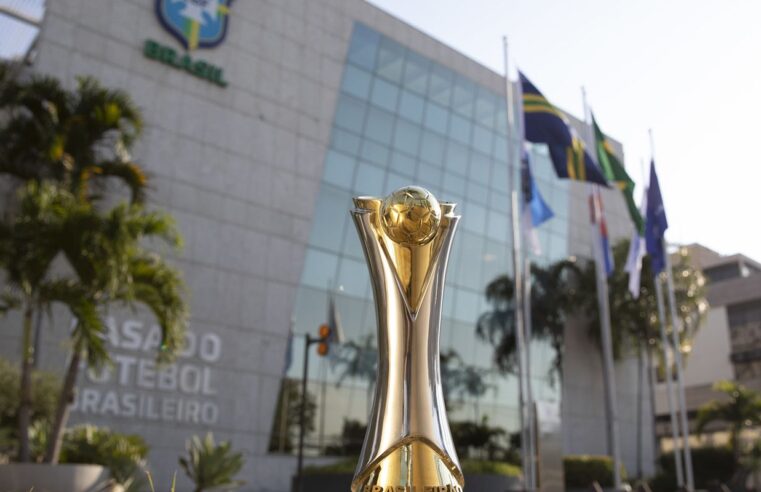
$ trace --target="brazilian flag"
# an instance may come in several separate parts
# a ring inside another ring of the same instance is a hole
[[[586,149],[582,140],[576,136],[566,122],[565,118],[539,91],[526,77],[523,73],[519,72],[523,96],[522,100],[523,104],[524,132],[526,140],[533,143],[542,143],[547,145],[557,176],[561,178],[597,183],[604,186],[608,186],[606,179]]]
[[[626,171],[624,166],[615,154],[608,140],[597,124],[592,115],[592,121],[595,137],[597,155],[599,164],[606,179],[612,183],[621,190],[625,198],[629,213],[637,231],[642,234],[644,230],[644,221],[634,200],[633,195],[635,184]]]

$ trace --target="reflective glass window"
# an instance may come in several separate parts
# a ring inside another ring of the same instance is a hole
[[[416,173],[416,159],[406,154],[395,152],[392,154],[389,168],[401,174],[412,178]]]
[[[448,136],[464,144],[469,144],[471,139],[472,123],[468,120],[458,115],[452,115],[450,123]]]
[[[450,140],[448,143],[445,159],[445,165],[447,170],[452,171],[464,176],[467,175],[468,169],[468,163],[470,158],[470,154],[466,146]]]
[[[354,191],[357,195],[364,196],[383,196],[384,190],[384,180],[385,174],[384,170],[379,167],[365,162],[360,162],[357,169],[354,187]]]
[[[384,145],[365,139],[362,144],[360,154],[362,159],[373,163],[385,166],[388,161],[390,153],[389,148]]]
[[[387,38],[383,38],[380,43],[377,65],[377,72],[380,76],[397,83],[401,81],[403,74],[405,54],[405,49],[397,43]]]
[[[329,151],[326,157],[324,174],[323,179],[327,182],[348,190],[351,186],[355,164],[355,159],[342,153],[335,151]]]
[[[347,93],[360,99],[366,99],[370,91],[371,77],[370,73],[352,65],[347,65],[344,73],[342,85],[342,90]]]
[[[439,65],[433,65],[430,75],[429,81],[428,94],[428,98],[443,106],[449,106],[451,102],[451,98],[453,82],[453,75],[452,71]]]
[[[366,104],[351,97],[345,96],[339,98],[336,110],[335,124],[342,128],[353,131],[360,131],[363,127],[366,109]]]
[[[345,210],[350,203],[348,199],[349,195],[347,192],[326,186],[318,196],[317,202],[315,206],[315,223],[321,224],[321,229],[319,234],[312,234],[310,237],[310,244],[332,251],[337,251],[341,245],[341,240],[343,236],[343,228],[346,221],[338,219],[345,215]]]
[[[446,133],[448,118],[448,111],[443,107],[429,101],[426,106],[424,125],[427,128],[443,134]]]
[[[403,151],[410,155],[417,155],[421,137],[421,130],[419,126],[408,122],[404,120],[398,120],[396,123],[393,145],[396,149]]]
[[[338,256],[334,254],[329,253],[312,248],[308,248],[306,254],[302,279],[302,283],[309,286],[323,289],[335,280],[336,270],[338,263]]]
[[[436,164],[438,167],[443,165],[445,147],[446,143],[445,139],[441,136],[432,132],[424,131],[422,135],[420,154],[421,159],[429,163]]]
[[[338,279],[339,286],[343,287],[343,291],[347,296],[364,297],[365,292],[369,285],[369,280],[367,267],[364,262],[347,258],[342,258],[340,264]]]
[[[381,79],[377,78],[374,81],[372,90],[371,99],[373,104],[392,112],[396,111],[399,90],[397,86]]]
[[[452,105],[454,112],[467,118],[471,118],[473,114],[476,90],[476,85],[463,77],[456,77],[452,101]]]
[[[473,152],[471,155],[469,174],[470,179],[474,180],[482,184],[488,185],[490,178],[490,161],[489,157],[478,152]]]
[[[380,39],[379,33],[361,24],[356,24],[354,29],[347,56],[350,61],[368,70],[374,70],[376,56]]]
[[[446,172],[444,173],[443,186],[444,190],[450,193],[455,193],[459,195],[464,195],[466,188],[466,183],[465,179],[453,173]]]
[[[390,145],[392,137],[394,121],[394,115],[388,112],[371,106],[368,111],[365,131],[365,135],[377,142]]]
[[[413,52],[408,52],[405,62],[403,81],[403,86],[413,92],[421,94],[425,94],[427,85],[430,62],[424,57]]]
[[[422,123],[425,104],[425,100],[421,97],[407,90],[402,90],[399,105],[399,112],[401,116],[410,120],[416,123]]]
[[[473,125],[473,147],[477,150],[485,154],[490,155],[492,154],[493,135],[491,131],[479,125]]]
[[[331,142],[332,147],[336,149],[351,155],[358,155],[361,141],[360,137],[352,132],[344,131],[334,126],[332,133]]]

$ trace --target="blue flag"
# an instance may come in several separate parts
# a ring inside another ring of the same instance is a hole
[[[608,183],[597,165],[586,149],[581,139],[577,137],[567,123],[564,117],[520,71],[519,75],[523,95],[522,99],[525,139],[530,142],[546,144],[557,175],[560,178],[596,183],[607,187]]]
[[[521,176],[523,204],[522,222],[525,236],[531,245],[535,255],[541,254],[541,250],[539,240],[537,236],[535,228],[553,217],[554,214],[541,195],[531,172],[528,152],[524,149],[521,161]]]
[[[655,168],[654,160],[651,160],[650,175],[650,179],[647,197],[647,203],[645,227],[645,239],[647,252],[651,258],[651,262],[654,274],[657,274],[664,270],[665,260],[664,237],[668,224],[658,179]]]

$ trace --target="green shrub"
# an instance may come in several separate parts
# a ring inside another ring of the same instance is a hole
[[[17,450],[17,430],[20,377],[18,365],[0,357],[0,455],[5,455],[12,458]],[[32,371],[32,382],[31,425],[35,429],[40,430],[49,426],[54,414],[60,389],[60,379],[54,374],[43,371]],[[35,458],[40,457],[44,447],[38,449],[34,445],[33,453]]]
[[[61,463],[76,463],[101,465],[109,469],[111,476],[117,483],[128,484],[138,476],[137,474],[144,465],[149,448],[141,436],[132,434],[123,434],[106,429],[88,425],[73,427],[65,432],[61,455]]]
[[[201,492],[209,490],[233,490],[243,485],[245,481],[233,479],[242,468],[244,463],[243,453],[232,451],[232,444],[228,441],[223,441],[217,444],[210,432],[203,439],[198,436],[193,436],[186,446],[187,456],[179,457],[179,463],[187,475],[195,483],[195,492]]]
[[[695,483],[697,489],[704,489],[712,482],[717,481],[723,483],[729,482],[735,471],[735,465],[732,450],[728,447],[700,447],[691,450]],[[674,459],[673,451],[661,455],[658,460],[659,472],[651,481],[652,492],[664,492],[674,490],[676,482]]]
[[[611,458],[607,456],[579,455],[567,455],[563,459],[564,466],[565,482],[566,488],[587,488],[595,481],[604,487],[608,487],[613,486],[614,482],[613,475],[613,464]],[[626,474],[622,464],[622,476],[623,478]]]

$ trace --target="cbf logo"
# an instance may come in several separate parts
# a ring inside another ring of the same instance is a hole
[[[198,48],[211,48],[217,46],[224,40],[227,30],[231,0],[156,0],[156,9],[158,17],[164,27],[188,50],[194,50]]]

